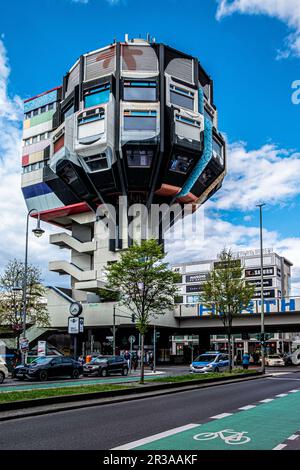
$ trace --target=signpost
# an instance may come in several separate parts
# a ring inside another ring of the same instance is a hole
[[[69,311],[72,316],[68,318],[68,333],[74,337],[74,347],[73,345],[74,353],[74,358],[76,361],[77,355],[77,335],[84,332],[84,320],[83,318],[79,318],[79,316],[82,312],[82,304],[78,302],[72,302],[69,307]]]

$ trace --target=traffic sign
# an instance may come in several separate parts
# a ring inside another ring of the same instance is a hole
[[[79,320],[81,320],[77,317],[69,317],[68,320],[68,333],[71,334],[78,334],[80,331],[80,325]]]
[[[135,343],[136,339],[134,335],[132,335],[129,337],[129,341],[131,344]]]
[[[28,351],[29,349],[29,342],[27,338],[21,338],[20,341],[20,350],[23,351]]]

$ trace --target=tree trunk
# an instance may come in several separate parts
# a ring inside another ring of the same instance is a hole
[[[143,384],[144,384],[144,334],[141,334],[141,362],[140,379],[140,383]]]
[[[232,355],[231,338],[231,331],[232,330],[228,329],[227,337],[228,341],[228,348],[229,364],[229,371],[231,374],[232,370]]]

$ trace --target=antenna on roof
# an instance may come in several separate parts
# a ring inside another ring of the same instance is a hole
[[[125,37],[125,42],[128,43],[129,41],[129,36],[126,32]]]
[[[150,33],[147,33],[147,42],[150,43],[151,39]]]

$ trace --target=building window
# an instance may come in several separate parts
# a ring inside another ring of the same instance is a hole
[[[110,83],[106,83],[106,84],[87,90],[84,93],[84,108],[87,108],[95,106],[106,103],[109,101],[110,95]]]
[[[192,91],[187,90],[183,88],[173,85],[175,84],[170,84],[170,103],[181,108],[185,108],[190,110],[194,110],[194,99],[195,93]]]
[[[34,111],[33,109],[33,116],[37,116],[39,113],[39,109],[35,109]]]
[[[211,121],[213,124],[213,117],[205,108],[204,110],[204,117]]]
[[[193,162],[193,158],[191,157],[180,155],[176,154],[178,155],[174,155],[171,161],[170,166],[170,170],[178,173],[187,174],[187,173],[191,167]]]
[[[95,172],[107,169],[108,167],[108,162],[107,157],[105,153],[101,154],[85,157],[84,156],[84,160],[90,171],[91,172]]]
[[[213,140],[213,154],[214,156],[218,161],[221,166],[223,166],[224,162],[223,152],[223,148],[221,144],[214,139]]]
[[[27,112],[26,114],[25,112],[25,119],[30,119],[31,117],[31,112]]]
[[[37,143],[38,141],[39,136],[36,136],[32,137],[32,143]]]
[[[40,109],[41,114],[42,113],[46,112],[47,108],[46,106],[42,106]]]
[[[127,150],[126,153],[128,166],[131,167],[150,167],[152,162],[153,156],[153,151],[151,150]]]
[[[28,165],[24,167],[23,168],[23,172],[24,174],[27,173],[38,170],[44,167],[45,166],[45,162],[43,161],[39,161],[41,162],[38,162]]]
[[[133,130],[136,131],[156,131],[156,125],[157,115],[156,111],[141,111],[126,110],[124,113],[124,130],[129,131]]]
[[[189,125],[194,127],[198,127],[200,130],[201,125],[199,121],[193,119],[187,118],[178,114],[176,114],[176,121],[181,123]]]
[[[48,103],[48,111],[52,110],[53,108],[54,110],[54,103],[50,103],[49,105]]]
[[[78,124],[79,126],[104,119],[104,112],[100,112],[96,114],[94,114],[89,116],[87,115],[83,117],[78,118]]]
[[[64,120],[73,114],[74,114],[74,105],[72,105],[64,111],[63,116],[63,120]]]
[[[123,97],[124,101],[157,101],[157,85],[155,81],[135,81],[125,80],[124,83],[123,93]]]

